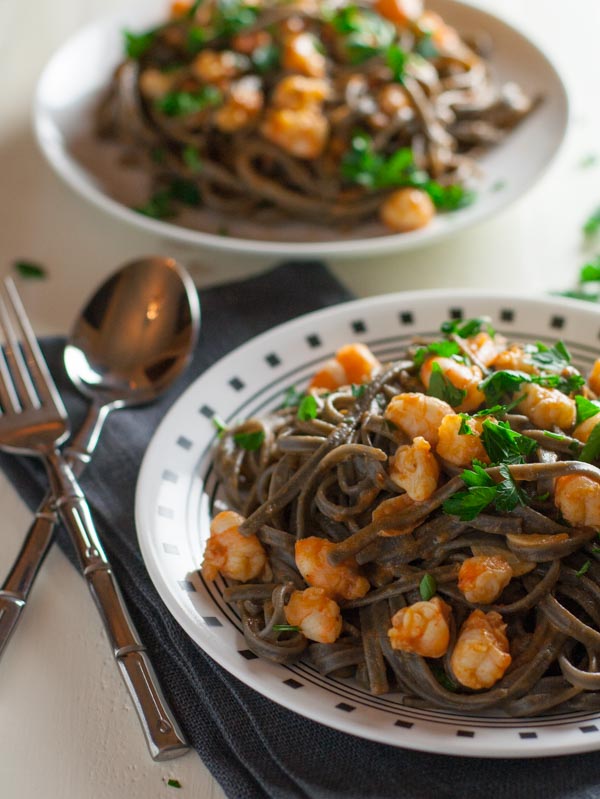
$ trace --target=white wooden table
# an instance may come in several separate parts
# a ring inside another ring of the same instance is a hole
[[[224,795],[195,753],[163,766],[149,760],[134,711],[113,662],[85,583],[57,549],[50,553],[21,624],[0,665],[0,795],[12,799],[141,799],[180,796],[213,799]],[[417,252],[372,261],[335,264],[335,273],[359,296],[412,288],[471,286],[541,290],[569,287],[585,257],[580,230],[583,220],[600,202],[600,106],[598,96],[597,40],[600,34],[600,4],[595,0],[574,0],[567,8],[554,0],[479,0],[479,5],[503,15],[524,30],[552,54],[566,80],[572,102],[573,121],[566,146],[548,174],[524,199],[495,219],[452,240]],[[194,270],[200,284],[230,279],[266,265],[193,253],[114,221],[76,197],[48,170],[34,144],[30,127],[30,106],[36,79],[52,51],[82,24],[121,5],[122,0],[0,0],[0,269],[7,271],[16,257],[38,260],[48,266],[49,279],[24,285],[25,299],[38,333],[66,332],[75,312],[95,284],[118,264],[145,253],[174,254]],[[18,549],[30,516],[15,492],[0,475],[0,573],[4,575]],[[583,169],[580,162],[592,153],[599,157],[597,165]],[[170,776],[183,784],[179,793],[165,784]]]

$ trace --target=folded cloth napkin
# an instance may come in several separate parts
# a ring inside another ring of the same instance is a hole
[[[135,484],[142,456],[156,426],[180,391],[216,360],[252,336],[297,315],[351,298],[348,292],[318,263],[285,264],[264,275],[201,291],[202,327],[199,344],[190,370],[164,401],[150,407],[115,413],[108,422],[93,461],[82,481],[100,532],[134,620],[149,651],[167,695],[186,735],[229,798],[243,799],[441,799],[454,798],[533,799],[593,799],[600,797],[600,756],[592,754],[542,760],[505,760],[471,759],[419,753],[370,742],[330,729],[288,711],[248,688],[218,666],[191,641],[169,614],[150,581],[138,549],[133,516]],[[34,460],[1,455],[0,465],[32,509],[40,500],[46,485],[45,476]],[[70,385],[62,367],[63,340],[46,341],[44,349],[75,428],[82,420],[86,404]],[[58,544],[74,562],[72,547],[63,531],[59,531]]]

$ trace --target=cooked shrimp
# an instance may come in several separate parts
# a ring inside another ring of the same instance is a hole
[[[600,407],[598,413],[580,423],[573,432],[573,437],[584,443],[587,441],[593,430],[600,422]]]
[[[332,643],[339,637],[342,627],[342,620],[340,608],[336,602],[328,596],[324,589],[320,587],[310,587],[302,591],[297,590],[293,592],[285,609],[286,621],[291,625],[298,626],[307,639],[323,643]]]
[[[249,32],[241,32],[232,38],[232,47],[235,51],[246,55],[250,55],[257,49],[267,47],[272,43],[272,38],[271,34],[263,30],[258,30]]]
[[[273,90],[271,101],[273,107],[300,110],[309,107],[320,107],[328,97],[330,88],[328,82],[322,79],[306,77],[301,75],[290,75],[279,81]]]
[[[423,0],[376,0],[374,7],[379,14],[399,26],[406,26],[412,21],[418,18],[423,12]]]
[[[363,383],[371,379],[375,371],[380,367],[380,363],[367,346],[361,343],[353,343],[344,346],[337,351],[335,358],[327,361],[314,376],[308,388],[325,388],[329,390],[333,390],[344,385]]]
[[[317,49],[317,40],[311,33],[301,32],[287,37],[284,44],[282,56],[282,66],[291,72],[322,79],[326,73],[326,57]]]
[[[172,88],[174,84],[174,74],[165,73],[155,68],[149,68],[142,71],[140,75],[139,82],[140,90],[144,97],[153,100],[158,100],[165,96]]]
[[[257,118],[263,106],[263,94],[259,87],[259,82],[252,76],[246,76],[231,85],[228,96],[224,104],[216,111],[214,119],[216,126],[224,132],[231,133],[248,126]]]
[[[458,682],[467,687],[476,690],[492,687],[503,676],[511,662],[508,639],[505,632],[506,626],[499,613],[492,611],[486,614],[478,609],[472,612],[461,627],[450,661],[451,669]]]
[[[435,207],[431,198],[426,192],[420,189],[409,187],[405,187],[392,192],[384,201],[378,210],[382,222],[391,229],[398,232],[409,232],[424,227],[429,224],[435,215]]]
[[[491,362],[496,370],[507,370],[520,371],[529,374],[534,374],[539,371],[533,362],[530,354],[526,353],[524,349],[517,345],[513,345],[497,354],[496,358]]]
[[[440,472],[439,466],[435,456],[431,451],[431,446],[424,437],[419,436],[414,439],[412,444],[398,447],[391,461],[390,477],[393,482],[405,490],[409,497],[416,501],[422,501],[430,497],[437,488]]]
[[[477,459],[485,463],[489,463],[489,458],[484,448],[480,438],[483,428],[481,419],[471,417],[464,419],[458,414],[451,413],[443,418],[438,431],[439,440],[436,449],[438,455],[453,464],[464,467],[470,466],[473,460]],[[471,434],[460,434],[460,430],[463,422],[471,429]]]
[[[291,154],[299,158],[311,160],[319,157],[323,151],[329,134],[329,123],[326,116],[318,110],[311,108],[306,108],[297,111],[289,109],[270,109],[267,113],[261,128],[262,134],[269,140]]]
[[[496,342],[487,332],[482,331],[475,335],[466,339],[466,343],[468,348],[484,366],[488,366],[492,364],[498,356],[498,346]]]
[[[502,556],[496,555],[486,556],[482,555],[468,558],[463,561],[458,575],[458,588],[469,602],[487,604],[494,602],[501,594],[512,578],[513,572],[511,565]]]
[[[434,448],[438,441],[438,430],[443,419],[447,415],[453,413],[451,406],[442,400],[419,393],[405,393],[394,396],[390,401],[385,411],[385,418],[391,422],[404,433],[412,439],[422,435]]]
[[[600,359],[597,359],[594,363],[588,378],[588,384],[591,389],[596,395],[600,395]]]
[[[219,51],[206,49],[200,52],[191,65],[191,71],[197,78],[207,84],[221,84],[237,76],[240,72],[240,60],[242,57],[231,51]]]
[[[523,389],[525,397],[516,407],[519,412],[525,414],[537,427],[551,429],[556,426],[564,430],[570,429],[576,422],[576,406],[575,401],[557,389],[547,388],[533,383],[526,385]]]
[[[323,538],[313,536],[296,541],[295,554],[296,564],[301,574],[309,585],[323,588],[332,599],[354,599],[362,597],[368,592],[370,585],[368,580],[359,574],[359,568],[354,558],[350,557],[340,564],[335,566],[330,565],[327,558],[328,554],[335,549],[335,544]]]
[[[204,578],[210,581],[215,580],[219,572],[226,577],[244,582],[256,578],[263,570],[267,563],[267,555],[262,545],[256,535],[244,536],[239,532],[239,527],[245,518],[234,511],[222,511],[212,521],[210,527],[211,534],[205,549],[203,562],[201,568]]]
[[[420,376],[425,386],[429,388],[433,367],[437,363],[444,375],[452,384],[456,388],[466,392],[464,399],[455,409],[461,412],[467,412],[476,410],[486,400],[483,392],[479,390],[479,384],[482,379],[482,373],[478,366],[461,363],[453,359],[439,356],[433,356],[425,361],[420,371]]]
[[[583,475],[565,475],[555,480],[554,502],[568,523],[574,527],[587,526],[600,530],[600,484],[590,478]]]
[[[442,599],[436,596],[427,601],[419,601],[398,611],[391,620],[393,626],[388,631],[388,636],[393,649],[415,653],[425,657],[438,658],[443,656],[448,649],[450,638],[449,622],[451,609]]]

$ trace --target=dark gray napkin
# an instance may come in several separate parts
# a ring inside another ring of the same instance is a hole
[[[368,742],[309,721],[260,696],[224,671],[191,641],[166,610],[147,575],[137,545],[133,514],[136,478],[143,453],[160,419],[185,386],[228,351],[255,335],[299,314],[350,299],[349,294],[320,263],[286,264],[258,277],[201,291],[203,319],[199,345],[190,372],[161,403],[144,409],[116,412],[109,421],[83,484],[99,529],[137,627],[148,648],[167,695],[188,738],[228,796],[238,799],[334,799],[446,799],[452,797],[474,799],[554,799],[597,799],[600,795],[600,757],[593,754],[543,760],[485,760],[424,754]],[[2,456],[0,465],[31,507],[38,504],[47,483],[34,460]],[[44,348],[75,428],[83,418],[85,403],[71,387],[62,368],[62,340],[50,340]],[[74,556],[66,535],[59,531],[59,545],[73,561]]]

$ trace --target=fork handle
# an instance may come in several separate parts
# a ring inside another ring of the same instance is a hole
[[[58,511],[76,547],[82,570],[104,624],[114,655],[139,717],[152,758],[156,760],[165,760],[177,757],[188,751],[188,745],[163,694],[152,665],[128,612],[116,579],[97,534],[88,505],[69,465],[59,452],[48,455],[49,473]]]

